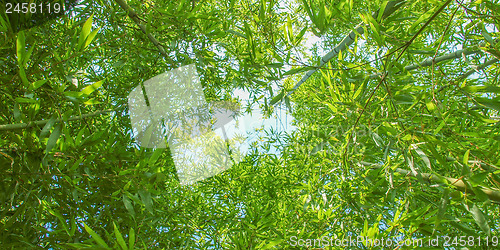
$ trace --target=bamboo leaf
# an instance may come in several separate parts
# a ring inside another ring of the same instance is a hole
[[[97,89],[102,86],[103,82],[103,80],[96,82],[95,83],[84,88],[81,92],[82,93],[85,95],[89,95]]]
[[[56,122],[56,116],[52,116],[45,125],[40,133],[40,139],[44,138],[48,135],[49,135],[50,130],[54,125]]]
[[[124,192],[122,199],[123,199],[123,204],[124,202],[125,207],[129,213],[134,219],[135,217],[135,211],[130,199],[128,197]]]
[[[86,39],[86,41],[84,47],[85,48],[91,43],[97,34],[100,29],[101,28],[96,28],[98,29],[93,30],[88,36]]]
[[[485,25],[482,25],[481,34],[490,45],[494,46],[495,44],[495,42],[493,38],[487,31],[484,26]]]
[[[113,223],[114,229],[114,233],[118,243],[123,250],[127,250],[128,248],[126,244],[122,235],[114,222]]]
[[[281,92],[270,101],[269,105],[273,106],[275,104],[280,101],[283,97],[284,96],[284,92],[283,91]]]
[[[109,248],[109,247],[101,237],[94,231],[84,223],[83,222],[85,230],[89,233],[96,242],[98,244],[103,247]]]
[[[292,108],[291,106],[289,97],[285,96],[284,100],[285,102],[285,104],[290,112],[291,114],[292,112]]]
[[[14,100],[16,100],[16,102],[21,103],[36,103],[39,101],[30,98],[18,97]]]
[[[62,123],[58,123],[54,128],[54,129],[48,139],[46,147],[46,154],[49,154],[51,151],[56,145],[58,140],[62,133]]]
[[[478,98],[475,98],[477,102],[486,107],[492,109],[499,111],[500,111],[500,102],[498,101],[493,100],[485,98],[481,98],[477,97]]]
[[[469,179],[471,182],[477,186],[478,185],[482,185],[484,181],[487,177],[489,174],[490,173],[482,172],[484,173],[479,173],[472,175]]]
[[[78,44],[78,48],[81,49],[82,49],[84,45],[87,40],[88,35],[89,36],[92,25],[93,19],[93,13],[86,21],[84,24],[80,33]]]
[[[22,63],[24,56],[25,52],[26,54],[25,47],[25,36],[24,31],[20,31],[18,34],[16,42],[16,48],[17,58],[19,66],[24,66]]]
[[[249,39],[248,38],[245,34],[243,34],[237,31],[232,30],[228,30],[227,32],[243,38],[245,39]]]
[[[463,157],[463,164],[467,166],[468,166],[469,156],[470,153],[470,149],[466,151]]]
[[[489,236],[491,235],[491,231],[486,218],[483,212],[478,208],[476,204],[473,204],[472,208],[469,210],[473,217],[476,223],[481,229],[484,232]]]
[[[410,34],[413,34],[417,26],[429,17],[434,13],[436,8],[433,8],[431,9],[419,17],[411,26],[408,30],[409,35]]]
[[[44,80],[39,80],[35,82],[32,84],[32,88],[35,90],[44,85],[48,80],[49,79],[42,79]]]
[[[153,214],[153,204],[150,192],[149,192],[145,190],[139,190],[139,195],[141,196],[141,200],[142,202],[145,206],[147,211]]]
[[[25,85],[23,86],[29,87],[30,85],[30,84],[27,78],[25,71],[24,66],[21,65],[19,68],[19,74],[21,78],[22,82]]]
[[[134,248],[135,240],[135,233],[133,228],[131,227],[129,231],[128,239],[129,243],[129,249],[136,249]]]
[[[487,86],[466,86],[463,88],[462,89],[469,92],[476,93],[478,92],[483,93],[500,93],[500,87],[496,86],[489,85]]]
[[[306,27],[308,26],[304,27],[294,39],[294,45],[298,46],[302,40],[303,37],[306,32],[308,27]]]
[[[26,66],[26,65],[30,59],[31,57],[31,55],[35,47],[33,44],[28,50],[28,51],[24,56],[21,64],[22,66]]]

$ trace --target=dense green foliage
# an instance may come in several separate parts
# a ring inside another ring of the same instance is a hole
[[[22,31],[13,29],[4,7],[0,6],[0,241],[2,247],[70,249],[92,247],[131,249],[135,248],[236,249],[298,248],[293,239],[307,239],[365,237],[398,241],[440,239],[438,249],[443,249],[446,237],[472,236],[474,245],[458,243],[473,249],[492,249],[492,239],[500,236],[500,113],[499,58],[500,5],[497,0],[455,1],[260,0],[196,1],[83,0],[65,15]],[[207,101],[234,100],[248,106],[255,102],[270,116],[278,107],[288,109],[297,129],[286,133],[268,132],[242,161],[223,173],[192,185],[180,186],[169,149],[139,148],[132,135],[126,99],[131,90],[145,81],[168,70],[196,63]],[[354,41],[294,89],[304,73],[320,65],[321,58],[340,43],[359,24],[364,30]],[[233,94],[238,89],[248,91],[251,101],[247,104]],[[311,49],[305,41],[313,37],[321,39]],[[378,249],[382,247],[358,244],[350,248]],[[302,245],[320,247],[305,240]],[[384,7],[394,5],[389,14]]]

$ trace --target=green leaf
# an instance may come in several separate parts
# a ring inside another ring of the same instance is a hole
[[[377,22],[380,22],[381,21],[386,8],[389,1],[384,1],[380,7],[379,11],[378,9],[378,14],[376,18]]]
[[[123,250],[127,250],[128,248],[126,244],[122,235],[114,222],[113,223],[114,229],[114,233],[118,243]]]
[[[366,15],[366,18],[371,29],[375,40],[379,46],[382,46],[382,42],[383,44],[382,38],[380,34],[380,26],[374,18],[370,15]]]
[[[232,30],[228,30],[227,32],[243,38],[245,39],[249,39],[248,38],[245,34],[243,34],[237,31]]]
[[[89,95],[97,89],[102,86],[103,82],[103,80],[96,82],[95,83],[84,88],[81,92],[82,93],[85,95]]]
[[[495,45],[495,42],[493,38],[486,30],[483,24],[482,26],[481,35],[484,37],[487,42],[493,46]]]
[[[28,50],[28,51],[24,56],[22,61],[21,64],[23,67],[26,66],[27,62],[28,62],[35,47],[33,44]]]
[[[18,34],[16,42],[16,46],[17,58],[19,66],[24,66],[22,63],[24,56],[25,52],[26,54],[25,45],[25,38],[24,31],[20,31]]]
[[[500,102],[498,101],[493,100],[485,98],[481,98],[477,97],[475,98],[477,102],[486,107],[492,109],[499,111],[500,111]]]
[[[34,90],[38,89],[40,87],[45,84],[48,80],[49,79],[42,79],[44,80],[40,80],[33,83],[32,86]]]
[[[284,96],[284,92],[283,91],[281,92],[270,101],[269,105],[273,106],[275,104],[280,101],[283,97]]]
[[[15,100],[17,101],[15,102],[22,103],[37,103],[38,101],[33,99],[21,97],[17,97]]]
[[[408,30],[408,34],[413,34],[416,27],[426,19],[431,16],[434,11],[435,13],[435,8],[434,8],[432,9],[431,9],[419,17],[411,26]]]
[[[30,84],[27,78],[25,71],[24,66],[20,66],[19,69],[19,74],[23,84],[25,85],[23,86],[29,87],[30,85]]]
[[[491,235],[491,231],[486,218],[482,211],[474,204],[470,210],[469,211],[472,215],[476,223],[481,229],[484,233],[485,232],[488,236]]]
[[[431,111],[432,111],[436,109],[436,105],[431,101],[430,101],[426,103],[426,105],[430,112]]]
[[[23,116],[21,112],[19,104],[16,102],[14,105],[13,113],[14,117],[14,119],[16,122],[20,122],[22,120]]]
[[[416,147],[415,150],[417,153],[421,158],[427,167],[428,168],[431,170],[432,170],[430,161],[428,157],[426,155],[420,148]]]
[[[284,98],[285,104],[288,109],[290,112],[291,114],[292,112],[292,107],[290,102],[290,98],[286,96]]]
[[[302,40],[302,39],[305,34],[305,31],[306,33],[308,27],[306,27],[308,26],[304,27],[294,39],[294,45],[298,46],[298,45]]]
[[[139,190],[139,195],[141,196],[141,200],[144,204],[148,212],[153,213],[153,204],[150,192],[149,192],[145,190]]]
[[[469,156],[470,153],[470,149],[466,151],[463,157],[463,164],[467,166],[468,166]]]
[[[489,196],[485,193],[484,192],[481,187],[472,185],[472,189],[475,196],[477,198],[482,202],[487,201],[489,200]]]
[[[89,227],[84,223],[83,222],[85,230],[89,233],[96,242],[97,243],[101,246],[104,247],[109,248],[109,247],[101,237]]]
[[[484,180],[486,179],[489,174],[489,173],[484,172],[482,173],[478,173],[473,175],[468,179],[474,184],[479,185],[483,184]]]
[[[49,208],[48,210],[50,214],[54,215],[57,219],[58,218],[63,227],[68,234],[69,234],[68,226],[67,225],[66,220],[59,212]]]
[[[155,150],[151,156],[148,162],[148,165],[153,166],[159,158],[165,151],[165,149],[161,148],[157,148],[159,149],[155,149]]]
[[[124,192],[123,197],[123,202],[125,206],[125,207],[129,213],[134,219],[135,217],[135,211],[130,199],[128,197]]]
[[[435,227],[436,230],[438,228],[439,224],[444,218],[449,201],[450,196],[449,193],[450,190],[447,187],[444,191],[439,204],[438,205],[438,212],[437,219]]]
[[[273,63],[265,65],[266,67],[271,68],[279,68],[283,67],[284,64],[282,63]]]
[[[478,92],[483,93],[500,93],[500,87],[496,86],[489,85],[487,86],[466,86],[463,88],[462,89],[468,92],[472,92],[474,93]]]
[[[129,249],[134,249],[135,239],[135,233],[133,228],[131,227],[129,231],[128,239],[129,243]]]
[[[46,147],[46,154],[49,154],[51,151],[56,145],[57,141],[61,135],[62,133],[62,123],[58,123],[54,128],[54,129],[49,137]]]
[[[52,116],[47,122],[42,129],[42,131],[40,133],[40,139],[44,138],[49,135],[50,130],[54,125],[56,122],[56,116]]]
[[[262,249],[270,249],[280,244],[285,240],[283,239],[277,239],[279,240],[274,240],[270,241],[267,245],[263,246]]]
[[[82,28],[81,35],[86,38],[89,34],[92,26],[93,18],[93,13],[87,20],[84,24]]]

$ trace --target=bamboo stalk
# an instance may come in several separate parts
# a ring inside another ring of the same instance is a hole
[[[468,55],[475,54],[481,52],[478,50],[473,51],[465,50],[459,50],[439,57],[436,57],[433,61],[432,58],[427,59],[419,63],[407,66],[405,68],[406,71],[414,70],[419,68],[432,66],[434,60],[434,64],[440,63],[440,62],[449,60],[453,60],[462,56],[463,55]],[[374,79],[380,77],[380,74],[372,74],[369,78]],[[400,73],[402,72],[397,72]]]
[[[457,81],[457,82],[462,80],[466,78],[472,74],[489,66],[493,64],[498,62],[499,60],[496,58],[489,60],[482,64],[477,66],[475,69],[472,69],[467,72],[461,76],[460,77]]]
[[[481,52],[478,50],[473,51],[465,50],[459,50],[442,56],[436,57],[434,61],[434,64],[444,61],[448,60],[452,60],[458,58],[462,56],[462,54],[467,56],[468,55],[475,54]],[[425,67],[432,66],[433,62],[432,58],[430,58],[425,60],[420,63],[411,65],[405,67],[405,70],[409,70],[408,71],[416,69],[421,67]]]
[[[46,124],[49,120],[38,120],[40,121],[35,121],[27,123],[23,123],[11,124],[0,125],[0,131],[23,129],[36,126],[42,126]],[[110,109],[107,110],[94,112],[92,113],[86,114],[79,116],[71,117],[66,121],[71,121],[84,119],[86,118],[93,117],[101,115],[105,113],[113,112],[116,110]],[[55,121],[58,122],[63,122],[64,120],[60,118]]]
[[[461,191],[469,194],[476,195],[470,186],[460,179],[449,177],[440,177],[433,174],[425,173],[419,173],[423,179],[424,179],[438,183],[445,183],[449,182],[450,185]],[[495,201],[500,202],[500,191],[498,190],[485,187],[479,187],[481,191],[485,193],[489,198],[491,200]],[[395,171],[403,175],[413,177],[417,177],[418,173],[416,174],[408,170],[397,168],[393,171]],[[369,166],[378,169],[382,167],[381,165],[365,162],[361,162],[362,165]]]
[[[363,35],[364,31],[365,24],[361,23],[354,28],[354,31],[350,32],[334,49],[321,58],[319,65],[313,69],[308,71],[296,85],[286,94],[285,98],[282,98],[276,105],[280,103],[284,99],[290,95],[306,81],[313,74],[326,64],[330,60],[338,55],[340,51],[343,51],[354,42],[357,34]],[[394,0],[396,1],[391,1],[387,3],[386,7],[382,16],[384,18],[389,16],[402,6],[405,0]],[[371,15],[377,20],[378,11]]]
[[[127,12],[129,17],[134,21],[141,30],[148,38],[159,50],[162,55],[167,58],[169,58],[169,57],[164,49],[157,39],[150,33],[148,33],[145,27],[141,22],[141,21],[138,17],[137,13],[123,0],[115,0],[122,9]]]

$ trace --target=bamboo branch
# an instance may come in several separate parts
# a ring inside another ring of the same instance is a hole
[[[306,81],[308,80],[308,78],[322,67],[330,60],[338,55],[340,51],[343,51],[354,42],[357,34],[362,35],[364,32],[364,27],[367,26],[362,22],[355,27],[353,31],[348,34],[340,43],[340,44],[320,59],[320,64],[313,69],[308,71],[296,85],[287,93],[285,97],[280,100],[281,101],[286,98],[290,95]],[[381,18],[385,18],[389,16],[402,6],[405,0],[397,0],[388,2]],[[376,19],[379,11],[376,11],[372,16]],[[276,105],[279,103],[277,101]]]
[[[459,50],[442,56],[437,57],[434,59],[434,64],[436,64],[443,61],[456,59],[462,56],[462,54],[467,56],[468,55],[479,53],[480,51],[477,50],[473,51],[463,50]],[[432,58],[430,58],[425,60],[418,64],[410,65],[405,67],[405,70],[409,70],[408,71],[416,69],[421,67],[425,67],[432,66],[433,62]]]
[[[462,56],[463,55],[468,55],[475,54],[481,52],[478,50],[473,51],[463,50],[459,50],[439,57],[436,57],[433,61],[432,58],[427,59],[419,63],[411,65],[405,67],[405,70],[409,71],[424,67],[428,67],[433,65],[433,63],[436,64],[442,62],[442,61],[453,60]],[[369,76],[372,79],[379,78],[381,74],[373,74]]]
[[[128,15],[137,25],[153,44],[158,48],[160,52],[164,57],[169,58],[169,57],[164,49],[157,39],[150,33],[148,33],[145,27],[141,22],[136,12],[123,0],[115,0],[122,9],[128,13]]]
[[[463,80],[472,74],[480,70],[482,70],[491,65],[498,62],[500,60],[496,58],[493,59],[489,60],[484,63],[480,65],[475,67],[475,68],[470,70],[461,76],[459,77],[461,78],[457,79],[457,82]]]
[[[442,91],[446,88],[454,85],[458,82],[459,82],[465,79],[472,74],[480,70],[482,70],[491,65],[500,61],[496,58],[489,60],[484,63],[479,65],[460,76],[457,80],[450,83],[441,87],[437,92],[441,92]]]
[[[396,168],[394,171],[399,173],[404,176],[417,177],[418,174],[424,179],[438,183],[448,183],[452,186],[461,191],[469,194],[476,195],[470,186],[460,179],[449,177],[440,177],[436,175],[427,173],[422,173],[416,174],[411,172],[411,171],[399,168]],[[500,202],[500,192],[499,190],[483,187],[478,188],[487,195],[489,199],[495,201]],[[369,166],[378,169],[382,167],[381,165],[365,162],[360,162],[361,165]]]
[[[46,124],[49,120],[38,120],[40,121],[35,121],[27,123],[23,123],[11,124],[0,125],[0,131],[23,129],[36,126],[42,126]],[[79,116],[71,117],[66,121],[71,121],[84,119],[86,118],[98,116],[102,114],[117,111],[112,109],[108,109],[108,110],[93,112],[93,113],[86,114]],[[60,118],[55,121],[58,122],[62,122],[66,120]]]

